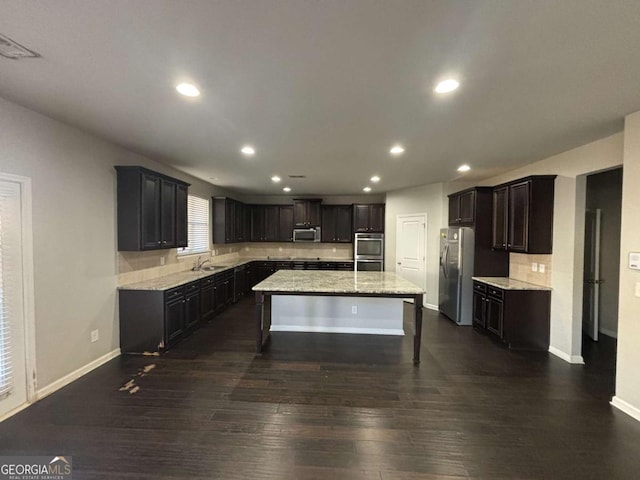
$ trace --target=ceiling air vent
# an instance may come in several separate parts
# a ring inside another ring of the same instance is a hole
[[[24,47],[13,40],[1,34],[0,35],[0,55],[12,59],[19,59],[32,57],[33,58],[41,56],[37,53]]]
[[[306,175],[288,175],[289,178],[294,179],[301,179],[306,178]]]

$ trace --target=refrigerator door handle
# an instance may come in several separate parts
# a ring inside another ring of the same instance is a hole
[[[442,268],[444,278],[448,278],[447,269],[447,261],[449,245],[447,242],[444,247],[442,254],[440,258],[440,264]]]

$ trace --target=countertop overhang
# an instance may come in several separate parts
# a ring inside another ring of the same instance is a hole
[[[507,277],[472,277],[472,280],[487,284],[488,285],[505,290],[535,290],[552,291],[552,288],[518,280]]]
[[[352,271],[348,272],[332,271],[292,270],[280,270],[253,287],[252,291],[279,294],[295,293],[300,294],[314,294],[383,295],[412,296],[424,294],[425,290],[392,272],[362,272]]]

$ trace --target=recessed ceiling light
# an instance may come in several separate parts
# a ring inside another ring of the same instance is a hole
[[[291,190],[291,188],[289,187],[284,187],[283,190],[285,192],[290,192]]]
[[[457,171],[462,172],[467,172],[472,168],[469,165],[465,164],[458,167]]]
[[[458,81],[454,79],[448,79],[442,81],[437,84],[434,90],[437,93],[448,93],[456,90],[460,85]]]
[[[244,155],[249,156],[253,156],[255,153],[255,149],[252,147],[247,145],[247,146],[242,147],[241,151]]]
[[[272,182],[277,183],[281,181],[281,178],[279,176],[275,175],[271,177]]]
[[[185,96],[192,97],[196,97],[200,95],[200,91],[199,90],[195,85],[187,83],[182,83],[176,86],[176,90],[181,94]]]
[[[393,155],[401,155],[406,150],[400,145],[395,145],[390,149],[390,153]]]
[[[372,190],[371,187],[367,186],[363,188],[363,191],[366,192],[370,192]]]
[[[374,176],[372,176],[370,180],[372,181],[370,182],[376,183],[380,181],[380,177],[376,175]]]

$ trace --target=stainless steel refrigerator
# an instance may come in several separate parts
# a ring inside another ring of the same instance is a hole
[[[439,311],[459,325],[472,325],[472,312],[473,290],[472,280],[474,259],[474,232],[471,228],[461,227],[440,229],[440,257],[439,280]]]

